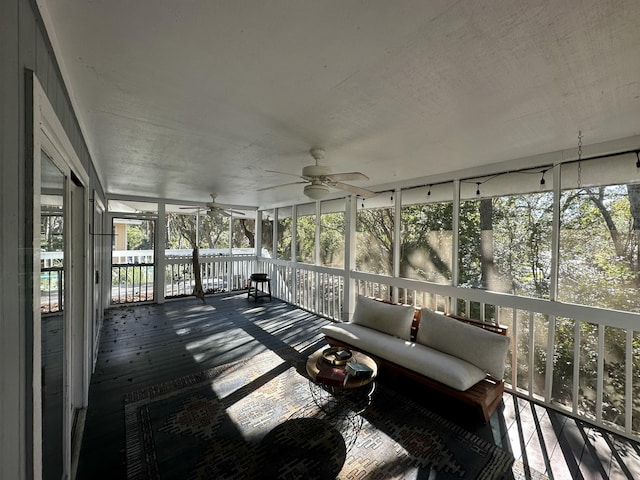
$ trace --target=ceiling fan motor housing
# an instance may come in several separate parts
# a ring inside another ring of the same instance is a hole
[[[331,175],[331,170],[329,167],[317,165],[310,165],[304,167],[302,173],[302,177],[323,177]]]

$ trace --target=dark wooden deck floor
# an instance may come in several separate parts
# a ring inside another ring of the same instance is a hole
[[[142,305],[111,309],[106,314],[97,364],[91,383],[87,416],[77,478],[83,480],[126,478],[123,394],[232,361],[250,357],[268,349],[291,347],[301,352],[312,352],[324,345],[318,328],[329,321],[279,301],[247,302],[246,294],[208,297],[206,306],[192,298],[169,302],[163,305]],[[583,478],[600,478],[609,479],[640,478],[640,448],[638,444],[509,394],[505,394],[504,403],[492,417],[490,425],[483,425],[475,419],[461,414],[451,404],[399,379],[382,378],[405,392],[415,396],[437,413],[461,425],[468,430],[513,452],[515,458],[556,479]]]

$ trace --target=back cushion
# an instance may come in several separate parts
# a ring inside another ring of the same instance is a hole
[[[503,379],[504,374],[506,354],[510,343],[510,337],[485,330],[476,326],[470,325],[434,312],[424,307],[421,311],[420,324],[416,338],[416,342],[430,347],[465,360],[488,372],[497,379]]]
[[[352,318],[351,323],[357,324],[371,328],[406,340],[410,340],[410,331],[414,314],[414,309],[412,306],[394,305],[385,303],[362,296],[358,294],[355,310]]]

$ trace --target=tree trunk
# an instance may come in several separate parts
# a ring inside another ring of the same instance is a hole
[[[629,184],[627,186],[629,203],[630,203],[630,210],[633,220],[633,225],[632,227],[635,232],[636,238],[636,257],[635,270],[636,282],[640,285],[640,184]]]
[[[197,246],[193,248],[192,261],[193,268],[195,280],[195,284],[193,292],[193,295],[198,298],[204,303],[206,303],[205,298],[205,294],[202,285],[199,258],[199,250]]]
[[[247,238],[250,248],[254,248],[255,246],[255,236],[253,231],[249,228],[248,227],[246,219],[240,219],[240,223],[241,227],[244,232],[246,238]]]
[[[492,199],[483,199],[480,202],[479,214],[480,212],[480,224],[481,236],[480,245],[481,267],[481,287],[486,288],[490,288],[493,282],[494,261],[493,248],[493,203]]]
[[[604,192],[604,187],[600,187],[597,195],[590,192],[589,197],[596,207],[597,207],[601,214],[609,231],[617,257],[624,257],[625,253],[624,244],[620,237],[620,235],[614,222],[611,214],[605,205],[603,200]],[[629,195],[629,199],[631,200],[631,195]]]

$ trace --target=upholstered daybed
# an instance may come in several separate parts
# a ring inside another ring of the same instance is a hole
[[[408,306],[385,303],[359,295],[351,322],[325,325],[322,330],[328,343],[334,346],[342,346],[367,353],[375,359],[381,368],[405,375],[434,389],[464,402],[477,409],[486,423],[501,401],[504,390],[503,379],[506,355],[510,341],[505,327],[441,314],[426,308],[418,309]]]

